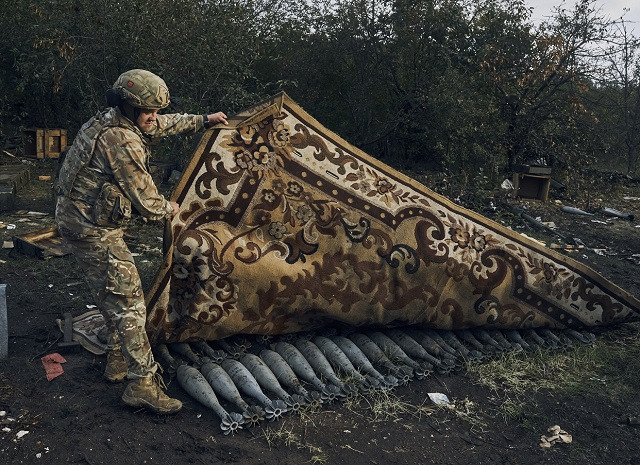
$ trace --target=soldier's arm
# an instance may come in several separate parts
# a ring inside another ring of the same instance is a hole
[[[112,171],[116,182],[123,192],[131,201],[133,206],[142,216],[154,220],[158,220],[173,212],[174,208],[166,198],[158,192],[157,188],[150,174],[145,167],[145,152],[141,143],[128,139],[118,146],[116,150],[111,150],[109,155]]]
[[[155,137],[163,137],[177,134],[192,133],[197,131],[203,128],[207,128],[218,123],[228,124],[226,115],[222,112],[200,115],[178,114],[156,115],[156,124],[154,129],[148,132],[148,135]]]
[[[172,135],[193,133],[205,127],[205,120],[203,115],[193,115],[184,113],[186,114],[176,114],[156,115],[156,125],[152,130],[147,132],[147,134],[153,137],[163,137]]]

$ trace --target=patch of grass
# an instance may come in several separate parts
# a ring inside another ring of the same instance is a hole
[[[637,374],[640,370],[640,324],[628,324],[602,334],[593,346],[587,346],[576,343],[574,349],[564,352],[549,350],[538,350],[532,353],[511,353],[485,364],[473,365],[469,366],[469,370],[476,382],[497,392],[503,399],[497,411],[506,419],[521,419],[527,416],[527,406],[531,406],[530,395],[543,389],[552,391],[560,395],[573,396],[579,394],[600,397],[625,399],[635,395],[640,388],[640,380]]]
[[[481,418],[479,414],[477,405],[468,398],[465,398],[461,400],[455,400],[449,404],[443,404],[444,409],[445,408],[457,418],[465,422],[470,425],[472,431],[484,431],[486,424]]]
[[[287,426],[286,421],[283,421],[277,428],[269,427],[263,428],[262,433],[259,437],[264,438],[270,450],[274,447],[278,447],[282,445],[289,448],[293,447],[297,449],[305,450],[310,453],[310,460],[306,463],[319,464],[325,464],[328,460],[326,453],[319,447],[304,441],[299,435],[294,432],[293,428]]]
[[[380,389],[373,389],[366,395],[360,394],[346,401],[343,406],[355,413],[366,417],[371,421],[376,422],[393,421],[395,422],[400,420],[405,416],[419,417],[431,415],[437,409],[433,406],[417,405],[406,402],[399,396],[391,391]],[[364,414],[357,411],[364,408]]]
[[[366,395],[361,394],[346,401],[343,405],[353,413],[364,417],[370,422],[392,422],[400,424],[406,429],[410,430],[409,426],[402,422],[407,417],[420,418],[431,416],[439,410],[444,410],[454,417],[461,420],[470,425],[472,430],[482,430],[486,425],[482,420],[476,404],[469,399],[454,400],[450,403],[436,406],[426,397],[420,405],[404,401],[402,397],[391,391],[380,389],[374,389]]]

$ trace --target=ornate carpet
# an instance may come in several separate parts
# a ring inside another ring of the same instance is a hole
[[[360,151],[325,128],[283,93],[231,118],[228,126],[216,126],[205,133],[172,197],[182,209],[165,231],[166,260],[147,295],[149,336],[154,341],[218,340],[234,334],[281,334],[317,328],[339,322],[355,326],[423,324],[440,329],[460,329],[481,326],[499,328],[546,327],[550,328],[585,327],[637,320],[640,315],[640,301],[587,267],[452,202]]]

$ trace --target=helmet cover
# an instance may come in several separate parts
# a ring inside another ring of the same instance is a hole
[[[163,79],[151,72],[140,69],[135,69],[124,72],[120,75],[113,86],[114,90],[122,100],[137,108],[153,110],[166,108],[170,102],[170,97],[167,85]]]

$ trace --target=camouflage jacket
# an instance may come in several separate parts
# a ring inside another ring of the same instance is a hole
[[[111,108],[96,115],[83,125],[73,142],[63,163],[56,184],[56,191],[59,196],[56,211],[56,218],[60,226],[77,233],[91,233],[93,229],[100,230],[92,221],[92,207],[104,183],[115,184],[131,202],[133,207],[143,216],[150,219],[160,219],[173,210],[168,201],[158,191],[149,172],[150,144],[154,138],[184,133],[194,132],[204,127],[204,119],[202,115],[177,114],[157,115],[155,129],[143,135],[139,128],[116,108]]]

